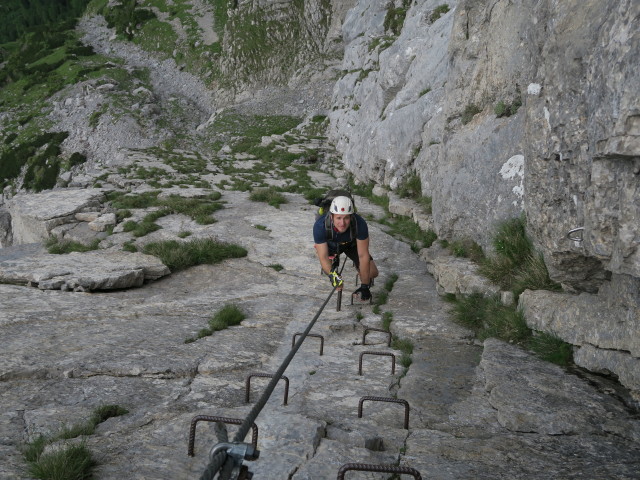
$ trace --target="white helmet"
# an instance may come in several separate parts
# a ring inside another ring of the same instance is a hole
[[[335,214],[350,214],[354,213],[354,209],[353,204],[350,198],[345,196],[339,196],[334,198],[330,206],[330,213]]]

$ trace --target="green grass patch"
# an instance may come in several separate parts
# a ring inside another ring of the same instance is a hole
[[[390,326],[393,320],[393,313],[391,312],[385,312],[382,316],[382,328],[387,331],[391,330],[390,329]]]
[[[533,244],[525,230],[525,220],[523,216],[502,222],[498,227],[493,240],[495,255],[489,256],[480,262],[479,273],[485,276],[505,290],[513,291],[517,298],[526,289],[537,290],[541,289],[555,291],[561,290],[561,286],[551,280],[542,255],[534,251]]]
[[[280,264],[272,264],[268,265],[269,268],[273,268],[274,270],[278,272],[284,269],[284,267]]]
[[[82,480],[92,478],[91,470],[96,464],[90,451],[84,443],[70,445],[51,453],[40,455],[37,460],[29,463],[28,472],[33,478],[45,480]]]
[[[412,363],[412,356],[414,345],[410,340],[404,339],[394,338],[391,343],[391,347],[402,352],[399,362],[405,369],[405,371],[409,368]]]
[[[544,332],[534,333],[528,343],[528,348],[533,351],[536,355],[542,359],[561,366],[568,366],[573,364],[573,346],[565,342],[556,336]]]
[[[433,23],[439,19],[439,18],[450,10],[448,5],[446,4],[442,4],[438,6],[437,6],[431,14],[430,17],[430,22]]]
[[[453,310],[453,317],[456,322],[472,330],[480,340],[492,337],[524,346],[531,336],[531,330],[527,327],[523,312],[512,307],[503,305],[497,297],[485,297],[481,294],[476,293],[471,295],[459,298],[455,302]]]
[[[384,285],[384,289],[388,292],[391,292],[393,288],[396,281],[398,280],[399,276],[395,273],[393,273],[389,279],[387,279]]]
[[[149,243],[143,248],[144,253],[156,256],[173,272],[185,269],[195,265],[204,264],[215,264],[229,258],[239,258],[247,256],[247,250],[237,245],[224,243],[211,239],[194,239],[194,240],[183,242],[173,240]]]
[[[213,332],[225,329],[231,326],[239,325],[246,317],[240,308],[234,305],[225,305],[222,309],[215,314],[209,321],[209,326]]]
[[[486,258],[481,246],[471,239],[465,239],[459,239],[448,242],[446,239],[440,242],[443,247],[448,249],[453,256],[459,257],[468,258],[477,263],[481,262]]]
[[[465,107],[465,108],[462,114],[461,119],[462,124],[465,125],[469,123],[473,118],[474,116],[482,111],[483,110],[474,104],[470,104]]]
[[[23,455],[29,466],[28,471],[32,477],[45,480],[75,480],[91,478],[91,470],[96,464],[84,442],[72,445],[66,445],[62,448],[50,453],[44,454],[46,446],[55,442],[94,434],[97,426],[108,419],[129,413],[127,409],[117,405],[102,405],[94,409],[90,418],[85,422],[63,429],[57,434],[49,437],[41,435],[24,446]]]
[[[281,193],[272,187],[266,188],[260,188],[253,190],[249,197],[251,201],[259,202],[263,202],[268,204],[276,208],[279,208],[281,204],[284,204],[288,202],[287,198]]]
[[[50,236],[45,243],[45,247],[50,254],[67,254],[73,252],[85,252],[99,249],[100,239],[95,239],[88,245],[75,241],[65,240],[59,241],[56,237]]]
[[[398,217],[381,219],[379,222],[389,228],[385,232],[401,240],[411,244],[411,249],[417,253],[420,249],[430,247],[437,238],[437,235],[432,230],[424,231],[410,218],[401,216],[396,216]]]

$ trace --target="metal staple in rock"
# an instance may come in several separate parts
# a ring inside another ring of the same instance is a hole
[[[233,442],[242,442],[246,436],[262,409],[266,404],[281,377],[314,325],[331,298],[337,287],[334,287],[318,311],[276,372],[261,396],[238,429],[234,438]],[[221,451],[212,457],[202,474],[199,480],[212,480],[222,466],[232,462],[225,451]],[[222,471],[220,479],[224,480],[228,477]]]
[[[413,468],[393,465],[381,465],[357,463],[349,463],[342,466],[339,470],[337,480],[344,480],[344,476],[347,471],[362,471],[386,473],[391,473],[408,474],[413,475],[415,480],[422,480],[421,473]]]

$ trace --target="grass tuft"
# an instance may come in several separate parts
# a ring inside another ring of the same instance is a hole
[[[250,196],[250,200],[258,202],[263,202],[268,204],[276,208],[279,208],[281,204],[284,204],[288,202],[287,198],[279,192],[273,188],[269,187],[270,188],[260,188],[253,190]]]
[[[535,252],[532,242],[526,234],[524,216],[505,221],[499,225],[493,243],[496,254],[480,261],[479,272],[504,290],[513,291],[517,298],[525,289],[537,290],[542,289],[557,291],[561,289],[560,285],[551,280],[542,255]]]
[[[225,329],[231,326],[239,325],[246,317],[244,313],[236,305],[226,305],[209,320],[209,325],[212,331],[217,331]]]
[[[508,342],[523,345],[527,342],[531,335],[531,330],[527,327],[523,312],[512,307],[503,305],[497,297],[484,297],[480,292],[457,299],[454,304],[453,313],[454,321],[472,330],[481,341],[492,336]]]
[[[547,333],[542,332],[533,335],[529,341],[528,347],[542,359],[561,366],[570,366],[573,362],[573,346],[557,337]]]
[[[382,328],[387,331],[389,331],[391,323],[392,323],[393,319],[393,313],[391,312],[384,312],[383,316],[382,317]]]
[[[67,254],[73,252],[86,252],[99,249],[98,248],[101,239],[95,239],[88,245],[75,241],[65,240],[59,241],[56,237],[50,236],[45,243],[45,247],[50,254]]]
[[[84,443],[74,445],[69,445],[57,451],[39,456],[37,460],[30,463],[29,468],[29,474],[36,479],[49,480],[82,480],[92,478],[91,470],[96,464],[89,450]]]
[[[144,253],[156,256],[173,272],[185,269],[195,265],[204,264],[215,264],[229,258],[240,258],[247,255],[247,250],[237,245],[224,243],[211,239],[195,239],[187,242],[180,242],[173,240],[149,243],[144,248]]]

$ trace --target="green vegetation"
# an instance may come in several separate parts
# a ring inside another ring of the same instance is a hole
[[[433,23],[439,19],[439,18],[450,10],[448,5],[446,4],[442,4],[437,7],[434,10],[430,16],[430,22]]]
[[[530,349],[542,359],[561,365],[568,365],[572,363],[572,346],[554,336],[542,333],[535,334],[527,327],[523,312],[512,307],[503,305],[497,297],[485,297],[481,294],[476,293],[469,296],[459,298],[455,300],[453,310],[453,317],[456,322],[474,331],[477,337],[482,340],[492,337]]]
[[[118,4],[103,7],[102,13],[109,28],[114,28],[119,35],[123,35],[130,40],[134,37],[135,30],[138,30],[138,26],[143,24],[148,21],[156,18],[154,13],[150,10],[141,8],[137,8],[137,0],[123,0]]]
[[[432,197],[422,196],[422,187],[420,178],[416,173],[412,173],[397,190],[397,193],[400,197],[412,199],[422,206],[426,214],[432,214]]]
[[[533,334],[529,341],[527,346],[542,359],[561,366],[569,366],[573,361],[573,348],[571,344],[567,343],[553,335],[542,332]]]
[[[95,239],[88,245],[79,242],[67,240],[61,240],[51,235],[45,242],[45,247],[50,254],[67,254],[73,252],[85,252],[94,250],[98,250],[100,241],[99,239]]]
[[[143,250],[144,253],[156,256],[173,272],[185,269],[195,265],[204,264],[215,264],[229,258],[240,258],[247,255],[247,250],[237,245],[224,243],[211,239],[194,239],[186,242],[179,242],[174,240],[148,243]]]
[[[504,117],[508,117],[515,114],[522,105],[522,100],[518,96],[513,102],[509,103],[505,103],[504,101],[500,101],[496,104],[494,108],[494,112],[498,118]]]
[[[268,204],[278,209],[280,205],[288,202],[286,197],[272,187],[270,188],[262,188],[256,189],[252,192],[250,196],[250,200],[258,202],[263,202]]]
[[[37,191],[53,188],[56,183],[63,159],[59,156],[61,152],[60,145],[68,136],[68,132],[49,132],[35,136],[30,140],[19,144],[13,148],[0,152],[0,188],[3,188],[18,176],[23,166],[27,165],[23,184],[25,188]]]
[[[41,455],[34,461],[29,463],[28,473],[34,478],[45,480],[82,480],[92,478],[91,470],[97,463],[93,458],[91,453],[84,443],[68,445],[63,448],[51,453]]]
[[[212,317],[209,320],[208,324],[209,326],[198,331],[197,338],[190,337],[186,339],[184,343],[192,343],[198,339],[201,338],[212,335],[216,331],[224,330],[231,326],[239,325],[246,317],[244,313],[237,306],[230,304],[231,305],[226,305]]]
[[[213,213],[223,207],[223,203],[218,201],[221,197],[220,192],[214,192],[205,197],[197,198],[189,198],[173,195],[163,198],[158,198],[160,191],[152,191],[133,195],[122,192],[111,192],[107,197],[113,207],[118,209],[118,219],[131,217],[130,209],[138,209],[158,207],[158,209],[146,215],[140,223],[130,220],[124,223],[123,228],[125,232],[132,232],[135,237],[141,237],[161,228],[154,222],[162,217],[172,214],[183,214],[189,216],[197,223],[203,225],[214,223]]]
[[[425,95],[431,91],[431,89],[432,88],[428,87],[424,89],[419,93],[420,98],[421,97]]]
[[[401,33],[407,11],[411,3],[411,0],[402,0],[402,5],[396,8],[392,7],[388,9],[383,24],[385,31],[390,31],[394,36],[398,36]]]
[[[471,239],[466,238],[464,239],[458,239],[450,242],[446,240],[440,241],[441,246],[448,249],[454,256],[468,258],[477,263],[481,263],[486,258],[481,246]]]
[[[474,116],[482,111],[483,110],[474,104],[470,104],[465,107],[465,109],[462,114],[461,119],[461,123],[464,125],[468,124],[473,118]]]
[[[86,422],[65,428],[57,434],[49,437],[41,435],[25,445],[23,452],[25,459],[29,465],[29,474],[35,478],[46,480],[75,480],[91,478],[91,470],[96,463],[84,442],[72,445],[67,445],[51,453],[44,454],[45,447],[60,440],[72,439],[81,436],[92,435],[99,424],[110,418],[128,414],[128,410],[117,405],[103,405],[94,409],[91,417]]]
[[[284,269],[284,267],[280,264],[271,264],[267,266],[270,268],[272,268],[278,272]]]
[[[404,339],[394,338],[392,341],[391,346],[393,349],[400,350],[402,353],[399,363],[406,369],[411,365],[412,361],[412,356],[414,345],[410,340]]]
[[[504,290],[513,291],[516,297],[526,289],[537,290],[541,289],[556,291],[561,290],[561,286],[551,280],[542,255],[534,251],[532,242],[526,234],[524,216],[503,222],[498,227],[493,243],[496,254],[488,257],[480,263],[479,272],[498,285]]]
[[[4,43],[14,41],[27,32],[49,28],[53,25],[66,22],[80,16],[90,0],[64,0],[53,2],[46,0],[30,0],[26,2],[19,0],[4,0],[0,10],[0,43]]]
[[[479,263],[479,272],[504,289],[513,292],[516,298],[526,289],[560,290],[560,286],[550,279],[542,256],[534,251],[532,242],[526,234],[524,217],[518,217],[501,223],[497,229],[493,244],[496,254],[485,258],[481,249],[475,242],[461,241],[443,245],[453,250],[459,249]],[[544,334],[533,335],[531,330],[527,327],[523,312],[512,306],[502,304],[498,297],[485,297],[481,294],[473,294],[466,297],[448,299],[453,303],[453,317],[457,322],[474,331],[477,337],[482,340],[493,337],[531,349],[546,360],[563,365],[571,363],[572,347],[555,337]]]
[[[418,252],[423,248],[429,248],[438,237],[432,230],[424,231],[410,218],[401,216],[395,218],[385,218],[380,220],[380,223],[388,227],[386,233],[410,244],[413,252]]]
[[[393,313],[389,311],[383,313],[382,318],[382,328],[387,331],[391,330],[390,329],[390,326],[393,320]],[[379,312],[380,311],[376,312],[374,310],[374,313],[378,314]]]

